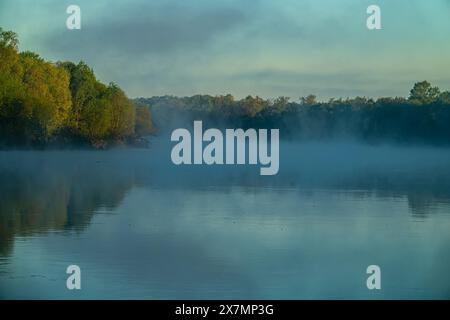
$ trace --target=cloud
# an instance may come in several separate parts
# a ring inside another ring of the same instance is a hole
[[[403,95],[414,81],[421,79],[437,80],[436,85],[449,84],[448,72],[449,62],[444,58],[450,49],[447,37],[450,24],[447,17],[449,0],[442,0],[427,4],[417,0],[412,0],[407,4],[381,0],[383,28],[380,32],[369,32],[365,26],[367,4],[373,4],[368,0],[301,0],[274,1],[270,0],[126,0],[76,0],[82,11],[82,31],[70,31],[65,28],[66,8],[72,1],[43,0],[35,3],[25,0],[0,0],[0,16],[3,26],[19,32],[22,50],[32,50],[51,60],[84,60],[92,67],[103,82],[115,81],[131,96],[145,96],[167,94],[184,95],[196,93],[222,94],[227,92],[240,96],[258,94],[267,97],[282,95],[296,97],[300,94],[314,92],[323,97],[364,95],[368,96]]]
[[[189,51],[202,51],[223,34],[237,28],[250,18],[245,12],[235,7],[223,5],[207,6],[198,7],[180,2],[170,1],[163,5],[151,3],[128,6],[122,5],[107,7],[103,10],[97,10],[96,17],[84,22],[81,31],[73,31],[61,30],[44,36],[43,40],[48,50],[76,55],[86,54],[92,56],[98,55],[100,50],[103,56],[119,57],[121,56],[127,59],[135,59],[143,56],[162,55],[174,56]]]

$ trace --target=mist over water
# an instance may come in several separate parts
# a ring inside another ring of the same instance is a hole
[[[450,264],[450,151],[444,148],[381,146],[370,146],[350,142],[304,143],[280,142],[280,170],[276,176],[259,176],[259,165],[175,166],[170,159],[171,143],[164,136],[152,139],[150,149],[117,149],[106,151],[0,151],[0,298],[234,298],[238,299],[271,298],[450,298],[450,278],[447,271]],[[382,291],[374,292],[366,289],[366,267],[377,263],[382,269]],[[82,290],[75,292],[67,290],[65,269],[70,264],[80,265],[82,272]]]

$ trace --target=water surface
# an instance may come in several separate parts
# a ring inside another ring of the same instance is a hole
[[[179,299],[309,299],[450,298],[450,152],[443,149],[378,147],[336,144],[322,145],[282,145],[280,173],[273,177],[260,177],[258,167],[178,167],[170,165],[169,152],[157,146],[147,150],[75,151],[0,151],[0,298],[62,299],[97,298]],[[366,267],[373,264],[380,265],[382,272],[382,290],[372,292],[366,288]],[[79,265],[82,271],[82,291],[66,290],[66,267],[71,264]]]

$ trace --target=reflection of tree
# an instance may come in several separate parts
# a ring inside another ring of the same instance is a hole
[[[435,173],[434,175],[429,175],[430,181],[427,183],[423,181],[417,186],[411,188],[407,191],[408,203],[409,206],[413,215],[419,218],[423,218],[432,212],[437,208],[436,204],[443,203],[448,204],[450,197],[450,178],[446,175],[442,173],[440,174]]]
[[[419,217],[425,217],[431,210],[436,201],[436,199],[432,196],[434,195],[419,193],[408,194],[408,204],[411,210],[411,212],[414,216]]]
[[[362,183],[364,176],[359,178],[359,184],[355,184],[353,188],[364,188],[366,191],[362,196],[366,195],[371,189],[378,198],[393,198],[406,197],[411,214],[418,217],[425,217],[433,211],[437,204],[442,203],[447,203],[450,198],[450,179],[446,179],[447,170],[443,169],[442,171],[432,172],[434,171],[424,172],[411,172],[400,175],[388,172],[384,174],[378,172],[376,176],[372,175],[366,182]]]
[[[310,170],[304,168],[300,168],[294,173],[285,174],[281,173],[272,181],[274,185],[281,187],[288,185],[290,188],[297,187],[304,195],[308,190],[323,189],[350,192],[352,197],[356,197],[362,200],[373,196],[381,200],[386,199],[401,198],[406,199],[412,215],[423,218],[430,214],[443,203],[448,204],[450,197],[450,170],[446,167],[439,167],[427,170],[414,167],[399,173],[394,170],[358,170],[342,173],[339,171],[321,171],[317,168]]]
[[[120,204],[126,192],[134,186],[155,187],[168,190],[168,197],[173,190],[218,187],[223,192],[228,192],[237,187],[249,187],[257,191],[273,187],[274,192],[282,193],[285,188],[295,188],[303,193],[323,189],[350,192],[352,197],[370,198],[375,196],[381,200],[391,198],[400,198],[407,199],[412,215],[423,216],[432,213],[438,203],[448,203],[450,196],[450,172],[446,161],[435,161],[425,165],[410,162],[407,167],[408,160],[393,165],[368,167],[361,165],[357,166],[356,160],[345,166],[346,162],[330,165],[331,161],[322,161],[323,155],[319,153],[319,161],[301,161],[306,155],[295,155],[295,166],[283,166],[279,174],[269,179],[259,176],[255,168],[181,167],[175,168],[157,158],[158,154],[167,154],[171,151],[149,150],[144,152],[123,151],[111,152],[64,152],[20,153],[10,152],[0,153],[0,255],[10,253],[15,236],[25,236],[55,230],[81,230],[89,224],[94,214],[101,209],[115,208]]]
[[[0,170],[0,255],[10,254],[13,241],[15,236],[27,236],[32,234],[54,230],[81,230],[89,224],[95,211],[102,207],[113,208],[120,203],[126,191],[130,189],[134,183],[132,175],[120,174],[111,174],[109,168],[103,168],[99,164],[92,167],[86,166],[41,167],[33,166],[24,170],[23,168],[18,169]]]

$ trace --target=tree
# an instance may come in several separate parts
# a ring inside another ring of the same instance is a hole
[[[36,142],[45,142],[64,124],[68,116],[71,105],[70,91],[68,90],[69,78],[65,70],[45,61],[36,54],[31,52],[18,53],[18,42],[16,33],[0,31],[0,38],[0,117],[1,127],[0,134],[9,141]]]
[[[14,49],[16,51],[18,50],[18,46],[19,42],[18,39],[17,34],[11,31],[4,31],[0,26],[0,46],[3,47]]]
[[[302,105],[312,105],[317,104],[316,96],[312,94],[309,95],[305,97],[301,97],[300,100]]]
[[[273,101],[272,108],[272,112],[280,114],[281,113],[285,112],[288,106],[290,98],[288,97],[280,96]]]
[[[439,99],[438,99],[441,104],[446,105],[450,105],[450,91],[446,91],[442,92],[439,96]]]
[[[111,125],[110,132],[112,137],[118,138],[122,138],[133,135],[135,130],[135,108],[132,102],[128,99],[123,91],[114,83],[110,83],[107,89],[107,98],[111,108]]]
[[[430,104],[434,102],[438,99],[440,92],[438,87],[432,87],[430,83],[427,81],[421,81],[423,82],[418,82],[414,84],[414,86],[410,92],[409,100],[413,103],[422,105],[426,104]]]
[[[86,116],[92,112],[88,109],[93,108],[95,100],[99,98],[101,90],[105,91],[106,87],[98,82],[92,69],[82,61],[76,65],[71,62],[63,62],[58,64],[67,69],[70,75],[70,88],[72,99],[72,112],[69,121],[69,126],[75,134],[81,134],[82,128],[87,124],[82,121],[87,121]]]
[[[38,54],[28,51],[19,53],[17,35],[10,31],[4,31],[0,27],[0,139],[7,142],[30,143],[46,143],[51,138],[59,133],[74,139],[101,145],[107,140],[121,140],[135,135],[135,109],[133,104],[121,89],[116,84],[112,83],[107,86],[97,80],[93,71],[86,63],[59,62],[55,64],[44,60]],[[148,118],[149,114],[142,117]]]
[[[135,131],[136,135],[141,136],[147,136],[154,133],[156,131],[155,130],[153,126],[152,119],[149,107],[145,105],[139,104],[138,104],[134,107],[136,108],[135,127]]]
[[[235,110],[236,103],[234,97],[230,94],[226,94],[228,95],[221,95],[219,96],[211,97],[208,112],[215,115],[220,115],[223,117],[228,118],[233,115],[238,110]]]
[[[254,97],[250,96],[247,96],[246,98],[240,101],[244,114],[245,115],[250,117],[254,117],[263,110],[269,105],[268,101],[264,100],[258,96]]]
[[[32,114],[28,115],[32,129],[32,133],[37,139],[46,140],[59,128],[65,125],[70,113],[71,105],[71,95],[69,89],[69,76],[67,71],[62,68],[45,61],[36,54],[29,52],[20,53],[20,58],[23,69],[23,82],[25,93],[27,98],[23,108]]]
[[[14,96],[21,95],[21,88],[22,68],[19,62],[19,56],[17,50],[18,41],[16,35],[11,32],[5,32],[0,27],[0,101],[0,120],[5,117],[6,108],[6,104],[9,104]]]

